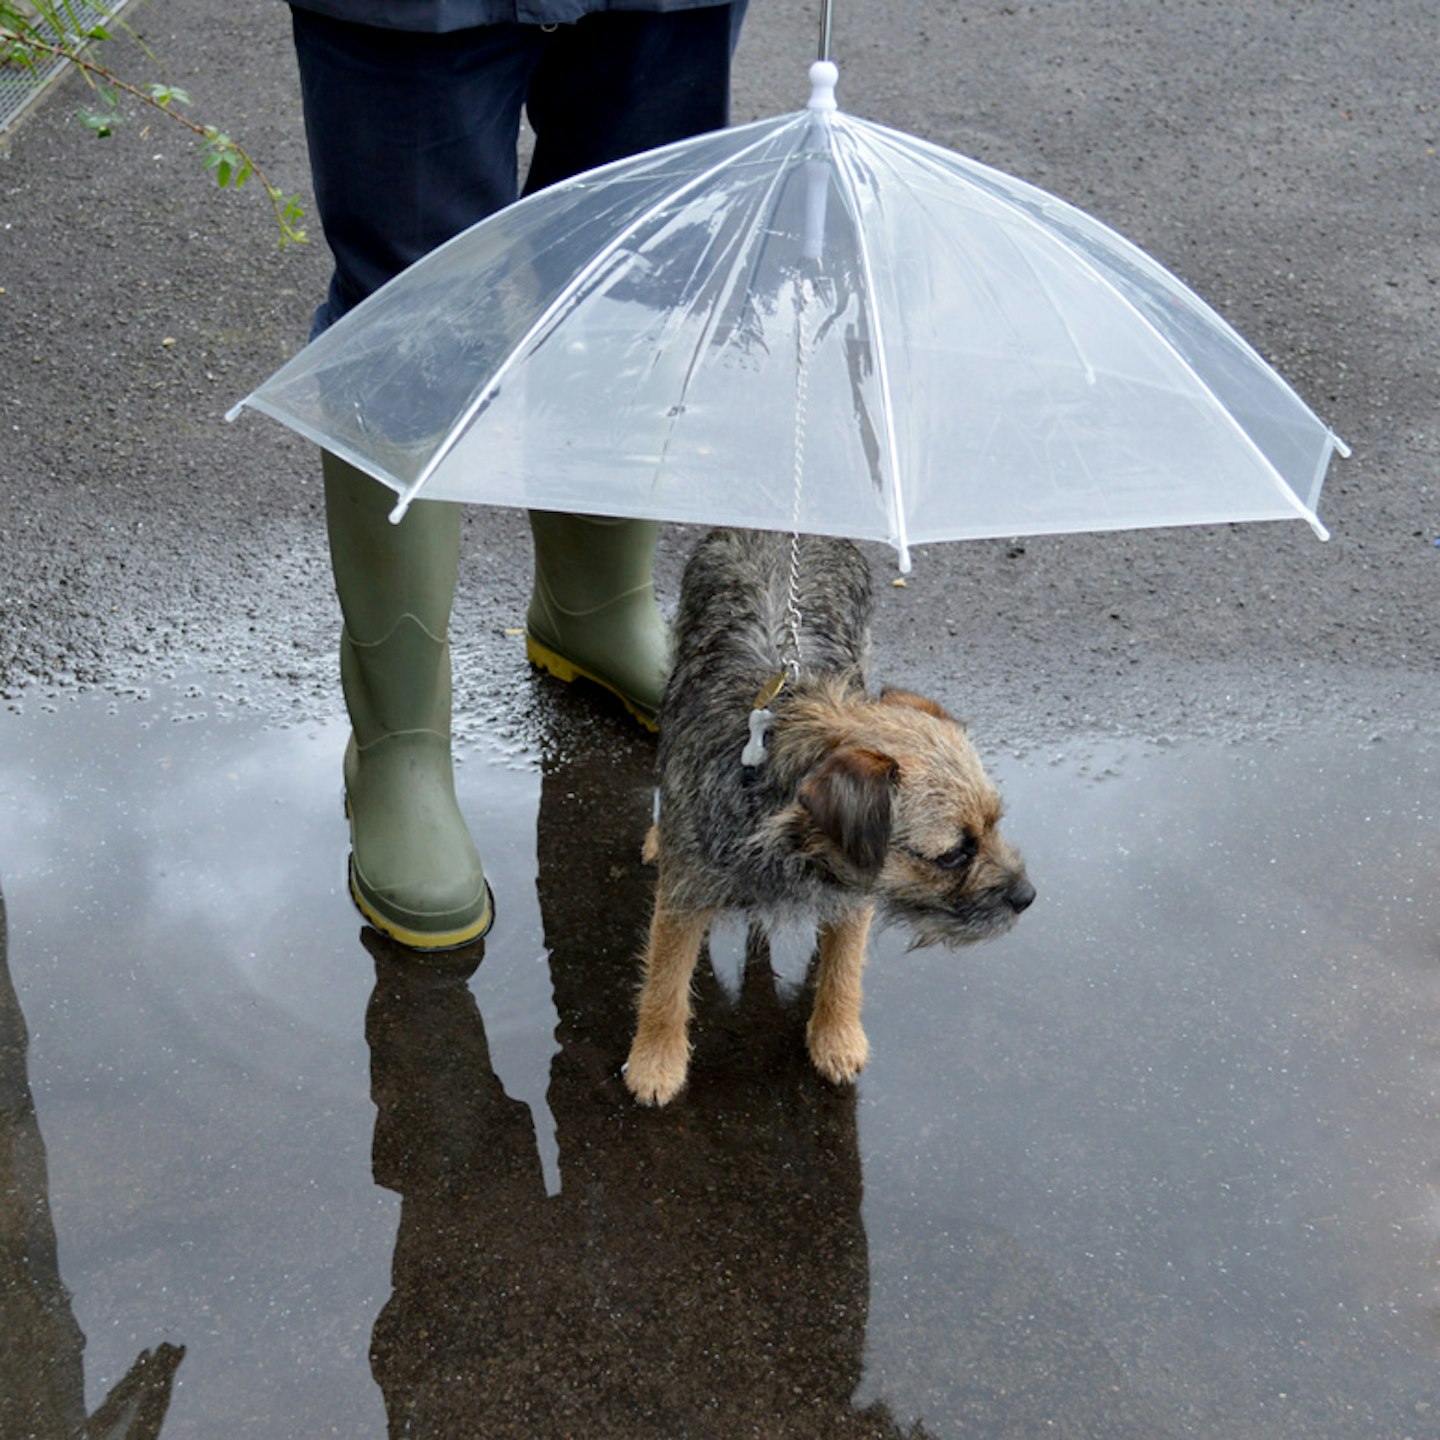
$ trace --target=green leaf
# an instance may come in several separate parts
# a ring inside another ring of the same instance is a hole
[[[82,124],[92,131],[100,138],[107,138],[113,135],[115,126],[120,123],[121,117],[113,111],[104,112],[81,110],[76,113]]]
[[[0,44],[0,65],[22,67],[27,70],[33,71],[37,69],[37,61],[35,52],[17,41]]]
[[[173,104],[179,104],[183,105],[192,103],[190,95],[183,88],[157,83],[151,83],[147,88],[147,93],[155,103],[163,108],[167,108]]]
[[[211,139],[202,148],[202,163],[210,170],[216,170],[222,165],[228,163],[232,152],[229,145],[220,143],[219,139]]]

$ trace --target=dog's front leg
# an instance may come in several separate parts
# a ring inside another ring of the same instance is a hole
[[[713,919],[711,912],[688,912],[669,909],[663,887],[659,889],[644,958],[644,978],[638,1005],[638,1021],[625,1072],[626,1087],[643,1103],[662,1105],[673,1099],[685,1083],[689,1060],[690,986],[698,954]]]
[[[827,1079],[839,1085],[853,1080],[868,1060],[869,1046],[860,1021],[862,997],[861,979],[874,907],[868,904],[839,921],[821,926],[819,937],[819,961],[814,1004],[807,1029],[808,1050],[815,1067]]]

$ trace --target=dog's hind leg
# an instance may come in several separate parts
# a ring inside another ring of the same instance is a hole
[[[644,959],[644,978],[638,1004],[638,1021],[625,1072],[626,1086],[642,1103],[664,1105],[684,1086],[691,1052],[688,1031],[691,1010],[690,985],[698,954],[713,919],[712,911],[690,912],[668,908],[663,883],[658,892]]]
[[[819,960],[814,1003],[807,1029],[807,1046],[814,1066],[827,1079],[839,1085],[853,1080],[868,1060],[869,1046],[860,1021],[862,997],[861,979],[874,907],[868,904],[838,921],[822,925],[819,936]]]

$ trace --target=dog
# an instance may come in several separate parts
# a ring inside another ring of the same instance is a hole
[[[688,1074],[691,976],[710,927],[720,912],[738,910],[766,925],[804,920],[818,928],[818,962],[806,1044],[815,1069],[836,1085],[851,1082],[869,1058],[861,1019],[861,973],[873,916],[908,928],[915,946],[965,944],[1005,934],[1036,898],[1022,859],[1000,835],[1001,802],[961,724],[935,702],[901,689],[870,695],[866,682],[872,590],[868,564],[856,546],[845,540],[717,529],[701,540],[685,569],[675,631],[675,660],[660,709],[658,817],[644,850],[659,868],[633,1039],[624,1075],[628,1090],[641,1102],[663,1106],[681,1090]]]

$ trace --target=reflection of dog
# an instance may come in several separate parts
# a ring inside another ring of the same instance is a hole
[[[659,871],[635,1035],[626,1071],[627,1087],[643,1102],[664,1104],[683,1087],[689,1062],[690,983],[698,952],[717,913],[736,908],[762,919],[806,918],[819,926],[818,973],[806,1040],[815,1068],[835,1083],[851,1081],[865,1063],[869,1049],[860,1023],[861,973],[873,913],[908,926],[918,945],[966,943],[1005,933],[1035,898],[1022,861],[999,834],[1000,801],[962,727],[933,702],[904,691],[868,697],[864,677],[871,595],[867,562],[849,542],[814,538],[801,541],[793,591],[790,541],[782,537],[726,530],[705,537],[686,568],[677,623],[676,660],[661,709],[659,821],[646,843]],[[798,674],[781,684],[798,639]]]

